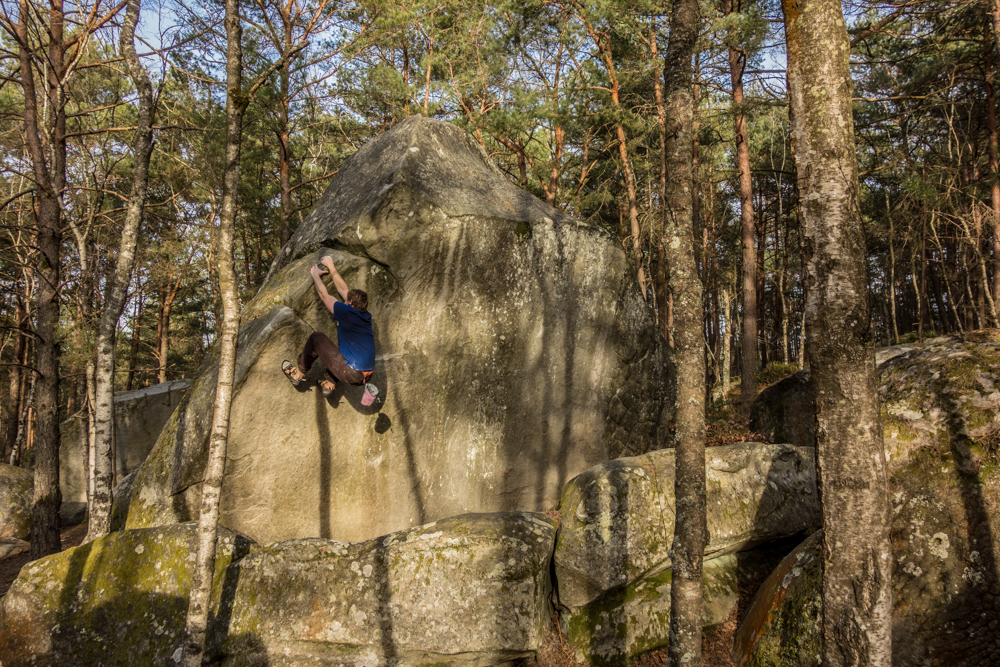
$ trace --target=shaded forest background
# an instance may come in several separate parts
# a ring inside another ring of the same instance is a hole
[[[268,74],[245,112],[235,251],[243,302],[257,292],[275,255],[355,149],[411,114],[424,114],[464,126],[513,182],[556,207],[617,234],[665,333],[671,314],[663,247],[662,57],[667,41],[667,6],[631,0],[534,0],[478,4],[462,0],[277,0],[242,3],[245,79]],[[850,23],[861,197],[876,345],[997,325],[996,299],[1000,297],[1000,182],[998,174],[995,78],[998,67],[999,0],[948,2],[855,2],[844,4]],[[124,5],[104,0],[74,4],[1,1],[0,32],[0,138],[3,154],[0,190],[0,403],[0,434],[6,463],[20,432],[23,451],[31,448],[35,302],[40,276],[36,226],[38,189],[26,139],[21,63],[14,37],[24,15],[36,78],[59,93],[41,100],[43,146],[55,156],[65,144],[66,178],[59,191],[63,230],[60,292],[60,417],[87,411],[100,302],[113,272],[132,179],[131,137],[136,125],[136,93],[117,48]],[[695,227],[711,388],[728,388],[732,376],[779,364],[802,364],[804,285],[784,72],[784,37],[780,6],[766,0],[703,2],[703,27],[695,61],[697,101]],[[193,375],[219,334],[222,318],[216,259],[225,131],[225,41],[221,3],[176,1],[142,8],[140,54],[155,88],[155,144],[137,262],[116,344],[118,392]],[[65,113],[65,127],[46,122],[57,106]],[[58,74],[49,67],[54,45],[62,49]]]

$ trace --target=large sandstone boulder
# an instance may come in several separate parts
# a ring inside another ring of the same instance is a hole
[[[244,536],[221,527],[211,603],[207,654],[212,664],[289,666],[458,665],[484,667],[534,655],[550,620],[550,562],[557,522],[543,514],[499,513],[460,516],[355,544],[317,538],[286,541],[260,549]],[[196,525],[190,523],[158,528],[122,531],[27,565],[0,604],[0,663],[7,667],[73,665],[77,667],[143,665],[172,667],[184,626],[195,552]]]
[[[817,531],[788,555],[762,584],[739,627],[735,637],[734,658],[738,667],[818,667],[821,663],[821,641],[820,628],[822,621],[822,531]]]
[[[190,385],[191,380],[183,379],[155,385],[135,391],[118,393],[114,396],[115,419],[115,485],[139,467],[152,449],[164,426]],[[86,462],[88,441],[85,420],[70,418],[60,425],[60,488],[64,502],[86,502],[87,482]]]
[[[580,663],[604,667],[615,667],[629,663],[633,657],[668,646],[670,618],[670,591],[673,570],[667,569],[637,579],[600,597],[569,617],[565,629],[569,643],[576,647],[575,658]],[[769,575],[794,545],[786,540],[779,540],[754,549],[720,556],[703,561],[703,586],[704,608],[701,621],[704,628],[715,626],[728,620],[748,588]]]
[[[17,555],[28,552],[30,548],[30,543],[26,541],[15,538],[6,538],[0,538],[0,560],[9,556]]]
[[[899,665],[983,667],[1000,665],[1000,556],[996,547],[1000,540],[1000,467],[994,455],[973,473],[963,472],[965,454],[946,444],[942,447],[924,447],[908,453],[906,462],[891,477],[893,512],[891,535],[895,562],[892,585],[893,611],[893,663]],[[799,551],[806,554],[787,575],[787,594],[773,584],[765,585],[738,633],[737,664],[782,667],[819,666],[819,635],[812,630],[813,620],[821,610],[821,564],[816,545],[805,544]],[[780,567],[772,578],[783,581]]]
[[[225,638],[218,643],[229,664],[312,665],[495,665],[534,654],[550,621],[550,559],[557,522],[539,513],[466,514],[366,542],[350,544],[315,538],[275,543],[233,565],[226,576],[236,583]]]
[[[807,368],[790,375],[767,387],[761,391],[751,406],[749,427],[753,432],[766,436],[769,441],[804,446],[814,447],[816,440],[815,403],[815,392],[812,385],[810,372]]]
[[[570,642],[579,645],[587,657],[603,664],[621,664],[627,657],[666,644],[669,614],[670,555],[674,526],[674,450],[660,450],[636,457],[619,459],[596,466],[568,483],[560,505],[563,519],[556,541],[554,567],[563,622]],[[767,542],[814,530],[820,524],[820,508],[815,486],[814,449],[780,445],[743,443],[708,449],[706,465],[709,542],[704,553],[709,558],[730,554]],[[707,590],[717,589],[712,598],[729,595],[739,577],[735,574],[738,560],[717,559],[705,572]],[[751,577],[746,560],[739,576]]]
[[[277,258],[262,289],[243,311],[222,505],[222,522],[263,542],[320,536],[355,541],[464,513],[553,508],[566,481],[600,461],[650,450],[663,440],[672,412],[672,379],[666,351],[636,287],[624,251],[613,236],[551,208],[507,182],[468,134],[453,125],[414,116],[369,143],[345,163],[316,207]],[[332,255],[348,284],[368,291],[378,351],[374,379],[384,403],[361,407],[362,388],[341,385],[328,401],[313,387],[300,394],[278,370],[282,359],[293,359],[315,329],[335,338],[335,325],[316,296],[307,270],[324,253]],[[134,483],[128,527],[170,524],[195,517],[211,419],[217,368],[210,360],[169,422]]]
[[[906,467],[913,453],[926,449],[953,454],[960,467],[971,473],[1000,450],[1000,347],[997,342],[972,342],[953,337],[929,340],[922,347],[891,359],[882,366],[879,393],[886,451],[891,474]]]
[[[31,523],[31,512],[33,504],[33,472],[23,468],[0,463],[0,538],[12,538],[20,540],[26,540],[30,537]]]
[[[84,545],[26,564],[0,603],[0,663],[7,667],[106,667],[144,665],[159,667],[175,667],[171,658],[183,635],[196,547],[196,526],[192,523],[161,528],[113,533]],[[215,575],[217,587],[213,608],[218,609],[223,574],[229,564],[247,553],[251,546],[249,539],[220,527]]]
[[[880,376],[879,398],[890,473],[906,464],[910,452],[936,443],[954,440],[950,434],[956,424],[959,432],[967,430],[970,466],[982,459],[984,451],[995,448],[1000,435],[1000,330],[988,329],[957,336],[946,336],[928,340],[922,345],[901,345],[876,350],[876,359]],[[815,446],[814,392],[807,368],[763,390],[751,408],[750,429],[768,436],[770,440],[804,446]],[[964,448],[966,444],[957,441],[957,446]]]

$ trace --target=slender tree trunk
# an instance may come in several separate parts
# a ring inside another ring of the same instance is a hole
[[[801,318],[801,328],[799,346],[797,361],[798,368],[801,370],[805,367],[805,357],[807,333],[806,326],[806,322],[807,318],[804,306]]]
[[[167,381],[167,361],[169,345],[169,328],[172,305],[175,300],[180,288],[183,276],[178,275],[172,286],[168,286],[168,291],[161,293],[161,302],[158,311],[156,342],[156,353],[158,365],[157,383],[163,383]]]
[[[933,322],[929,315],[927,292],[927,268],[928,264],[927,251],[927,229],[926,214],[922,218],[922,223],[920,245],[920,280],[917,294],[918,306],[918,342],[923,340],[924,324],[928,323],[933,327]]]
[[[616,134],[618,141],[620,159],[622,160],[625,178],[627,201],[629,216],[633,256],[637,266],[637,277],[643,300],[647,300],[643,254],[641,247],[640,231],[638,217],[638,207],[634,174],[630,163],[626,139],[623,127],[619,122],[616,126]],[[613,95],[617,107],[617,90]]]
[[[823,512],[823,579],[822,660],[824,667],[856,666],[885,667],[891,666],[892,566],[888,480],[878,405],[864,242],[858,202],[858,174],[852,114],[852,86],[848,68],[850,47],[840,0],[783,0],[793,144],[801,206],[807,292],[806,309],[810,366],[816,394],[818,476]]]
[[[284,247],[290,239],[291,233],[291,216],[292,212],[290,164],[291,160],[290,147],[290,73],[291,63],[287,62],[279,73],[279,103],[280,107],[278,135],[279,151],[279,178],[280,200],[279,216],[280,222],[280,246]],[[284,43],[285,53],[290,52],[293,47],[293,26],[290,13],[283,13],[282,17],[284,34]]]
[[[9,462],[10,465],[17,465],[20,460],[20,456],[25,447],[25,443],[30,441],[28,434],[30,427],[30,414],[33,409],[37,375],[33,374],[32,375],[26,399],[17,420],[17,431],[11,451]]]
[[[636,186],[634,173],[631,166],[624,128],[621,122],[615,122],[615,130],[619,156],[625,178],[626,192],[630,226],[629,229],[632,240],[632,251],[636,266],[636,274],[643,300],[647,299],[646,281],[643,256],[641,246]],[[620,85],[612,52],[611,38],[607,35],[596,32],[589,22],[584,18],[586,28],[600,51],[609,79],[609,87],[611,99],[616,112],[621,114],[620,94]]]
[[[731,311],[731,298],[729,289],[728,287],[722,290],[722,306],[723,318],[725,325],[725,329],[722,340],[722,371],[723,393],[724,400],[728,400],[728,395],[730,390],[731,376],[731,346],[732,334],[731,319],[730,315]]]
[[[83,468],[87,473],[87,507],[93,507],[93,497],[96,486],[96,453],[96,390],[95,385],[96,365],[95,360],[90,358],[85,366],[87,403],[86,409],[87,445],[83,454]]]
[[[695,109],[692,62],[699,26],[699,8],[697,0],[675,0],[670,16],[670,36],[664,64],[664,93],[667,122],[666,133],[667,180],[664,245],[667,250],[670,272],[670,287],[675,301],[674,320],[675,361],[678,381],[676,403],[675,462],[675,528],[672,546],[672,569],[670,635],[668,666],[701,667],[701,619],[703,607],[702,568],[704,549],[707,542],[705,472],[705,346],[703,323],[702,285],[695,260],[693,213],[693,142],[692,131]]]
[[[891,215],[889,216],[890,230],[888,242],[889,250],[889,273],[890,277],[889,292],[892,332],[894,344],[898,345],[900,341],[899,329],[897,321],[896,302],[895,292],[896,288],[895,266],[894,237],[895,239]],[[889,209],[888,192],[886,192],[886,196],[887,212]]]
[[[935,262],[931,261],[928,266],[928,274],[930,279],[931,291],[931,295],[934,299],[938,314],[938,321],[939,327],[935,329],[942,334],[947,334],[951,332],[951,321],[948,315],[946,304],[943,295],[938,273],[934,266]]]
[[[996,113],[995,75],[991,62],[987,62],[986,82],[987,102],[986,107],[987,115],[989,165],[994,178],[991,188],[991,201],[994,225],[993,244],[994,263],[993,290],[992,294],[994,301],[1000,299],[1000,149],[998,149],[998,129]],[[1000,29],[1000,0],[994,0],[994,9],[993,13],[994,31],[998,47],[998,54],[1000,54],[1000,36],[996,35],[996,30]]]
[[[553,129],[553,148],[552,165],[547,184],[543,183],[543,187],[546,197],[546,204],[556,208],[559,185],[559,177],[562,171],[562,161],[565,139],[565,130],[561,122],[557,122]]]
[[[657,269],[654,275],[654,295],[656,303],[658,330],[670,347],[674,348],[672,325],[672,315],[670,311],[669,269],[666,251],[662,238],[657,245],[658,256]]]
[[[17,329],[14,335],[13,363],[10,368],[9,381],[9,398],[3,406],[4,424],[4,448],[2,453],[5,460],[12,449],[17,436],[20,407],[23,401],[22,382],[26,370],[21,365],[26,357],[27,339],[25,332],[30,323],[26,306],[19,292],[15,296],[16,302],[14,320],[14,324]]]
[[[239,174],[243,114],[252,94],[244,94],[242,80],[241,26],[239,12],[239,0],[225,0],[225,23],[227,39],[227,82],[225,167],[223,179],[223,196],[219,219],[218,271],[223,310],[218,377],[208,457],[205,468],[197,537],[198,547],[185,628],[182,664],[186,667],[201,667],[204,653],[212,578],[214,572],[220,502],[225,466],[240,316],[240,307],[233,253]]]
[[[758,344],[757,262],[754,238],[754,214],[747,119],[744,109],[743,76],[746,64],[746,54],[730,47],[728,53],[733,104],[735,108],[735,138],[740,192],[743,296],[742,358],[740,404],[741,410],[748,415],[749,409],[757,394]],[[740,10],[733,6],[732,0],[724,0],[723,11],[727,15]]]
[[[1000,0],[992,0],[992,8],[991,15],[993,27],[994,43],[999,63],[1000,61]]]
[[[140,287],[137,298],[132,327],[133,329],[129,357],[126,391],[132,391],[135,375],[140,339],[140,324],[143,301],[143,289]]]
[[[137,128],[133,144],[133,178],[124,225],[121,234],[115,273],[108,281],[97,336],[95,378],[95,407],[94,482],[92,503],[89,508],[87,543],[110,532],[111,524],[112,492],[114,483],[113,434],[115,419],[113,402],[115,361],[114,356],[115,335],[124,304],[128,286],[131,281],[138,235],[147,193],[149,166],[153,145],[152,137],[153,91],[149,78],[139,59],[134,46],[135,31],[140,11],[140,0],[127,0],[126,13],[120,34],[120,50],[138,94]]]

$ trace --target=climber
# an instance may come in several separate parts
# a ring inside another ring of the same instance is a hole
[[[280,368],[295,387],[305,380],[305,375],[318,356],[326,368],[325,376],[319,385],[324,396],[328,396],[335,390],[337,379],[355,385],[365,384],[374,370],[375,348],[371,316],[367,310],[368,296],[363,290],[349,288],[337,270],[331,257],[323,256],[318,265],[311,266],[310,271],[317,292],[321,300],[337,321],[338,348],[324,333],[315,332],[310,336],[297,360],[297,366],[285,359]],[[342,303],[329,293],[321,276],[329,271],[334,286],[344,302]]]

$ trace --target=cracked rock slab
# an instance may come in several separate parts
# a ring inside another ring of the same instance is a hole
[[[566,611],[561,618],[571,635],[570,640],[584,643],[586,655],[613,661],[664,644],[668,628],[669,596],[654,593],[658,586],[669,586],[674,522],[674,450],[659,450],[640,456],[613,460],[595,467],[568,483],[560,505],[563,520],[557,538],[554,560],[559,605]],[[714,558],[812,530],[820,525],[820,510],[815,484],[814,449],[753,442],[712,448],[706,451],[707,517],[709,537],[705,558]],[[655,605],[633,603],[636,598],[646,601],[656,598]]]
[[[463,665],[483,667],[533,655],[549,622],[550,558],[557,523],[546,515],[526,513],[466,514],[357,544],[318,539],[301,539],[272,544],[229,567],[228,580],[236,581],[228,630],[220,644],[225,664],[312,665]]]

